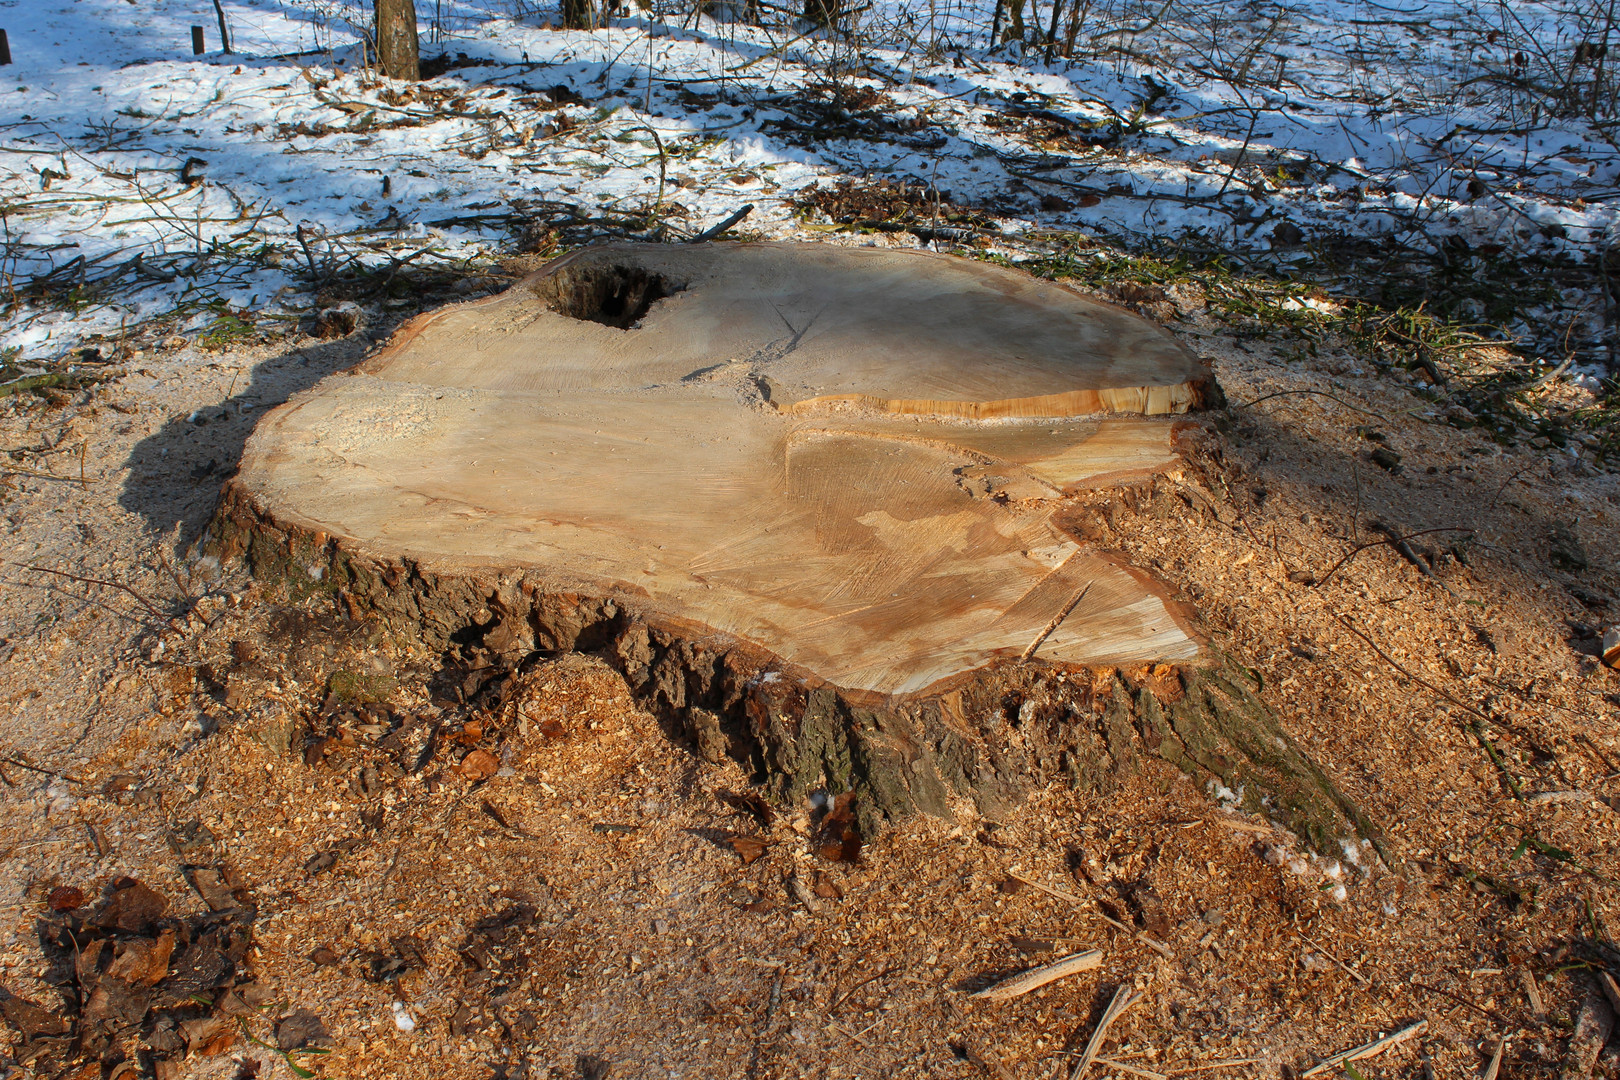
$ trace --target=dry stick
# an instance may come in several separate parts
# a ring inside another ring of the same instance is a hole
[[[1169,1075],[1178,1076],[1225,1068],[1250,1065],[1259,1063],[1260,1059],[1256,1058],[1237,1058],[1224,1060],[1172,1071]]]
[[[1382,650],[1375,642],[1341,615],[1336,615],[1337,620],[1355,635],[1371,647],[1375,653],[1407,678],[1484,721],[1492,723],[1496,722],[1493,718],[1474,707],[1467,704],[1441,688],[1412,673]]]
[[[1377,1039],[1358,1047],[1332,1055],[1313,1067],[1300,1074],[1302,1079],[1321,1074],[1335,1068],[1344,1063],[1378,1055],[1388,1048],[1409,1040],[1422,1033],[1428,1026],[1428,1020],[1420,1020],[1383,1038]]]
[[[1069,1080],[1080,1080],[1098,1054],[1109,1026],[1142,997],[1128,985],[1122,985],[1117,988],[1113,997],[1088,1041],[1081,1057],[1069,1074]]]
[[[1048,886],[1030,878],[1008,871],[1007,876],[1012,879],[1031,886],[1054,897],[1074,904],[1083,906],[1086,902],[1082,897],[1070,892]]]
[[[1324,584],[1343,566],[1362,551],[1381,546],[1391,546],[1417,565],[1411,556],[1406,556],[1402,550],[1410,539],[1435,533],[1448,532],[1461,532],[1473,534],[1476,530],[1465,527],[1441,527],[1404,534],[1397,534],[1392,530],[1387,531],[1384,539],[1358,545],[1338,561],[1313,587],[1319,587]],[[1420,569],[1433,578],[1432,571],[1427,570],[1421,565]]]
[[[0,761],[27,770],[67,780],[73,783],[83,784],[85,781],[69,774],[33,765],[9,755],[0,757]]]
[[[1493,718],[1476,708],[1467,704],[1446,691],[1409,671],[1386,653],[1369,637],[1353,625],[1343,615],[1336,615],[1337,620],[1374,650],[1377,655],[1406,677],[1476,717],[1476,722],[1470,726],[1480,741],[1487,756],[1503,775],[1515,799],[1523,801],[1524,796],[1521,782],[1510,770],[1486,735],[1483,724],[1496,722]]]
[[[1049,622],[1026,648],[1019,658],[1019,664],[1027,662],[1032,658],[1039,647],[1061,624],[1085,596],[1094,582],[1088,581],[1065,606]]]
[[[1097,1063],[1109,1068],[1135,1075],[1141,1077],[1145,1080],[1169,1080],[1168,1074],[1160,1073],[1145,1069],[1109,1058],[1097,1058]]]
[[[1485,1008],[1454,992],[1415,980],[1411,980],[1408,984],[1414,988],[1445,997],[1461,1005],[1508,1027],[1515,1027],[1514,1023],[1498,1011]]]
[[[690,239],[688,243],[702,243],[721,235],[747,217],[754,209],[754,204],[746,204],[717,224],[701,232]]]
[[[1491,1059],[1482,1075],[1481,1080],[1496,1080],[1507,1041],[1506,1036],[1498,1040]]]
[[[1017,997],[1072,974],[1095,969],[1101,965],[1103,953],[1099,950],[1088,950],[1069,955],[1047,964],[1032,968],[995,984],[970,996],[974,999],[1000,1001]]]
[[[1234,409],[1251,407],[1261,402],[1276,398],[1288,396],[1308,395],[1325,397],[1350,410],[1388,422],[1388,418],[1382,414],[1353,405],[1336,396],[1323,391],[1308,389],[1300,389],[1269,393],[1246,403],[1240,403],[1230,406]]]
[[[867,978],[860,981],[842,994],[827,1007],[827,1012],[829,1016],[846,1000],[857,991],[871,983],[886,977],[895,971],[896,967],[890,966]]]
[[[0,475],[17,475],[31,478],[72,483],[72,477],[65,477],[37,471],[7,466],[0,466]]]
[[[76,582],[110,587],[125,592],[134,598],[152,615],[166,620],[170,618],[161,611],[150,601],[132,587],[112,581],[81,576],[66,572],[29,564],[16,563],[33,571],[59,576]]]
[[[1365,987],[1371,988],[1371,981],[1338,958],[1334,954],[1302,932],[1296,931],[1302,939],[1315,948]]]
[[[1166,945],[1103,913],[1094,911],[1093,914],[1118,929],[1132,935],[1139,941],[1168,959],[1173,957],[1173,953]],[[1008,877],[1033,887],[1054,897],[1079,906],[1086,906],[1085,899],[1073,893],[1045,885],[1033,879],[1008,871]]]

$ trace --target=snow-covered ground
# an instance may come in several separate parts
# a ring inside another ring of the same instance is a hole
[[[1156,242],[1230,252],[1242,264],[1324,281],[1351,263],[1449,258],[1488,289],[1493,268],[1521,262],[1577,271],[1545,301],[1585,364],[1602,360],[1615,311],[1592,267],[1615,245],[1620,166],[1608,71],[1589,43],[1620,44],[1578,0],[1500,4],[1407,0],[1093,2],[1084,7],[1072,59],[1016,44],[990,50],[990,0],[882,0],[859,15],[853,37],[813,32],[778,9],[759,26],[650,3],[593,32],[555,30],[557,9],[521,0],[417,0],[425,58],[445,71],[420,85],[393,84],[363,69],[365,11],[359,0],[225,0],[234,53],[223,54],[212,0],[0,0],[14,64],[0,68],[0,289],[0,344],[16,361],[57,362],[92,336],[178,311],[182,330],[203,330],[238,312],[295,317],[321,280],[363,267],[474,265],[515,249],[615,236],[690,237],[746,203],[756,207],[741,229],[774,237],[812,235],[830,222],[793,204],[805,188],[844,179],[901,181],[933,202],[934,236],[1011,248],[1074,232],[1130,247]],[[1547,99],[1520,86],[1559,75],[1581,108],[1590,77],[1593,115],[1550,116]],[[1031,0],[1024,20],[1045,23],[1051,6]],[[193,57],[190,27],[203,26],[208,51]]]

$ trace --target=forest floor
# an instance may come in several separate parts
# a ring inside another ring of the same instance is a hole
[[[1549,1076],[1620,1073],[1615,1049],[1586,1062],[1576,1021],[1603,1017],[1594,976],[1620,966],[1620,674],[1598,660],[1600,630],[1620,619],[1620,485],[1612,380],[1615,154],[1600,124],[1491,114],[1491,102],[1431,92],[1511,61],[1510,46],[1455,4],[1367,29],[1361,2],[1256,10],[1242,35],[1206,38],[1198,18],[1143,26],[1129,52],[1081,61],[984,48],[985,5],[938,4],[928,27],[878,12],[924,46],[901,48],[648,12],[587,33],[456,10],[434,80],[403,91],[363,71],[335,3],[231,3],[238,53],[180,56],[197,4],[1,3],[17,64],[1,69],[6,281],[0,378],[0,1001],[17,1075],[121,1075],[118,1065],[66,1068],[69,1035],[116,1060],[90,1019],[141,1033],[129,1062],[159,1076],[504,1077],[1066,1076],[1120,985],[1145,995],[1109,1027],[1089,1076],[1295,1078],[1333,1054],[1423,1021],[1412,1039],[1331,1073],[1358,1079]],[[1263,680],[1262,698],[1388,836],[1389,862],[1358,843],[1316,853],[1266,820],[1241,816],[1161,762],[1091,796],[1053,787],[1002,819],[906,820],[865,841],[854,862],[822,859],[813,806],[762,814],[739,767],[708,764],[633,703],[620,677],[596,657],[541,658],[520,678],[400,647],[319,600],[291,606],[198,546],[258,414],[358,360],[415,312],[502,287],[553,252],[603,238],[682,239],[752,202],[737,236],[930,246],[1019,263],[1143,312],[1213,364],[1230,406],[1200,417],[1220,457],[1104,507],[1101,542],[1190,601],[1208,638]],[[970,996],[1005,975],[1089,947],[1103,964],[1005,1003]],[[116,928],[125,980],[74,961]],[[542,720],[517,726],[499,691]]]
[[[594,657],[539,659],[517,690],[535,724],[514,727],[477,672],[455,658],[402,652],[321,600],[291,607],[193,549],[257,412],[366,351],[364,334],[332,343],[304,337],[206,354],[156,343],[124,378],[54,397],[13,396],[0,414],[4,445],[38,448],[8,494],[0,699],[7,709],[0,985],[52,1009],[70,980],[51,922],[87,918],[126,874],[165,895],[175,916],[207,913],[196,868],[230,874],[254,914],[239,977],[261,989],[238,1021],[206,1027],[211,1007],[192,1004],[194,1050],[180,1075],[229,1076],[280,1068],[275,1021],[311,1009],[332,1036],[328,1054],[293,1054],[298,1067],[333,1076],[612,1076],[1048,1076],[1073,1059],[1118,984],[1147,995],[1111,1027],[1101,1071],[1283,1076],[1421,1019],[1421,1036],[1355,1068],[1364,1076],[1473,1076],[1503,1038],[1507,1074],[1553,1076],[1620,914],[1620,675],[1598,662],[1596,631],[1620,606],[1620,482],[1568,450],[1502,445],[1444,422],[1417,376],[1385,371],[1330,340],[1306,358],[1293,339],[1215,321],[1190,289],[1153,301],[1184,342],[1212,358],[1232,407],[1201,418],[1225,449],[1219,466],[1175,478],[1174,498],[1115,502],[1103,541],[1195,603],[1211,641],[1259,673],[1267,702],[1387,835],[1394,866],[1361,845],[1313,853],[1266,821],[1235,814],[1159,763],[1099,796],[1052,788],[1004,819],[906,820],[867,841],[853,864],[819,857],[812,806],[756,818],[739,767],[710,765],[635,706],[620,676]],[[1002,1004],[969,997],[999,976],[1085,947],[1104,950],[1103,966]],[[1380,542],[1375,521],[1412,537],[1433,577]]]

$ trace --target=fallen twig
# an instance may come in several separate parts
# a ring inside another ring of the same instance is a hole
[[[0,761],[30,771],[63,779],[72,783],[83,784],[83,780],[69,774],[33,765],[12,756],[0,756]]]
[[[1481,1080],[1497,1080],[1501,1062],[1505,1049],[1507,1039],[1503,1037],[1497,1041],[1492,1057],[1482,1075]]]
[[[1321,578],[1315,582],[1313,587],[1319,587],[1324,584],[1343,566],[1362,551],[1381,546],[1393,546],[1404,556],[1415,562],[1415,552],[1410,556],[1402,548],[1410,549],[1408,541],[1419,536],[1443,532],[1462,532],[1472,534],[1475,530],[1463,527],[1446,527],[1422,530],[1407,534],[1396,534],[1386,528],[1382,530],[1387,538],[1358,545],[1343,557]],[[1429,576],[1433,576],[1424,562],[1420,567]]]
[[[1412,1039],[1427,1029],[1428,1022],[1425,1018],[1388,1035],[1352,1049],[1334,1054],[1299,1075],[1303,1078],[1322,1074],[1348,1062],[1378,1055],[1389,1048]]]
[[[1050,983],[1076,973],[1094,969],[1101,964],[1103,953],[1099,950],[1088,950],[1069,955],[1044,965],[1033,968],[999,982],[972,995],[972,999],[998,1001],[1006,1000],[1023,995]]]
[[[1257,1064],[1260,1059],[1256,1058],[1236,1058],[1218,1061],[1182,1069],[1173,1070],[1169,1075],[1178,1076],[1226,1068]]]
[[[1029,644],[1019,658],[1019,664],[1028,662],[1034,655],[1038,648],[1057,628],[1068,616],[1087,594],[1093,582],[1088,581],[1062,609],[1055,615]]]
[[[1136,992],[1128,985],[1121,985],[1116,991],[1088,1041],[1080,1059],[1069,1073],[1069,1080],[1080,1080],[1100,1050],[1108,1029],[1115,1020],[1141,999],[1142,995]]]
[[[723,234],[748,216],[754,209],[754,204],[746,204],[715,225],[690,238],[689,243],[703,243]]]
[[[1166,945],[1131,927],[1100,912],[1092,912],[1098,917],[1118,929],[1132,935],[1139,941],[1168,959],[1173,957],[1173,953]],[[1033,879],[1008,871],[1006,876],[1031,886],[1056,898],[1084,907],[1088,902],[1083,898],[1070,892],[1045,885]]]
[[[30,564],[18,564],[28,569],[65,578],[80,583],[110,587],[124,592],[132,596],[152,615],[169,621],[171,617],[165,614],[143,595],[128,585],[103,579],[92,578]]]
[[[1301,938],[1364,986],[1370,988],[1372,984],[1370,980],[1342,961],[1324,947],[1303,933],[1299,932]]]
[[[1097,1063],[1106,1067],[1141,1077],[1145,1080],[1169,1080],[1168,1074],[1156,1072],[1113,1059],[1100,1057],[1096,1059]]]

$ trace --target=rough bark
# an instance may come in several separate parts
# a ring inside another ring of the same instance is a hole
[[[387,77],[409,81],[420,80],[419,59],[419,44],[414,0],[375,0],[377,63]]]
[[[497,570],[442,572],[405,558],[370,556],[321,533],[278,522],[246,492],[228,488],[213,527],[213,550],[223,557],[243,556],[257,578],[283,585],[292,599],[327,593],[351,616],[377,618],[391,636],[436,650],[480,647],[514,664],[537,652],[592,651],[616,665],[639,700],[711,761],[727,755],[751,766],[777,802],[788,806],[817,790],[855,792],[864,832],[916,813],[952,818],[965,811],[996,818],[1046,783],[1067,782],[1082,790],[1105,790],[1151,757],[1169,762],[1229,805],[1267,815],[1301,835],[1320,851],[1335,853],[1340,839],[1359,835],[1384,850],[1379,832],[1285,730],[1242,668],[1216,653],[1201,663],[1081,667],[1012,660],[985,667],[916,695],[890,696],[845,690],[733,637],[663,619],[631,591],[591,596],[550,590],[543,573]]]

